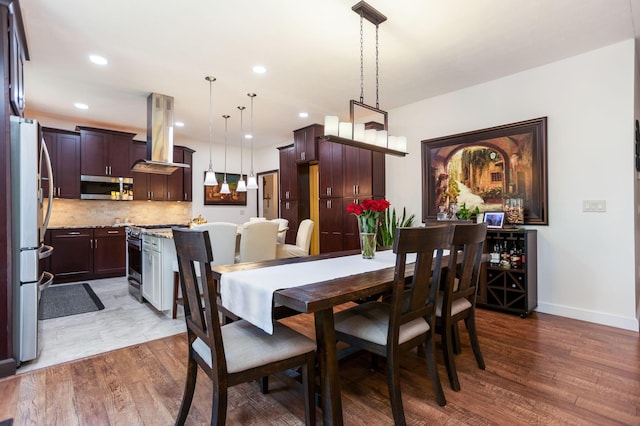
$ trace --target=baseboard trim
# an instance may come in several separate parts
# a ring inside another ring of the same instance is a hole
[[[16,374],[16,360],[13,358],[9,358],[4,360],[0,360],[0,378],[11,376]]]
[[[583,310],[565,306],[538,302],[538,306],[535,310],[538,312],[556,315],[595,323],[633,331],[640,332],[640,325],[637,318],[627,317],[622,317],[593,311]]]

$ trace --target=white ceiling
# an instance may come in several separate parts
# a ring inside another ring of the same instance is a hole
[[[203,77],[213,74],[217,79],[213,86],[214,142],[224,142],[222,114],[229,114],[229,141],[238,141],[239,125],[238,105],[247,106],[244,131],[248,131],[249,92],[257,93],[254,103],[255,146],[288,143],[292,138],[292,130],[314,123],[322,123],[327,113],[348,118],[348,101],[360,96],[360,17],[350,9],[358,0],[237,0],[224,2],[213,0],[21,0],[21,6],[26,29],[30,60],[25,66],[27,116],[39,117],[45,126],[48,120],[137,132],[139,140],[146,137],[146,98],[152,91],[175,97],[175,120],[185,121],[186,127],[176,129],[176,144],[182,139],[209,141],[209,84]],[[380,108],[388,109],[505,76],[637,36],[640,25],[640,0],[369,0],[370,4],[389,18],[379,28],[380,62]],[[374,26],[365,20],[364,30],[365,78],[365,103],[375,105]],[[104,55],[110,63],[101,68],[87,61],[90,53]],[[257,63],[268,67],[264,75],[255,75],[250,69]],[[90,108],[84,112],[73,108],[73,102],[85,102]],[[301,110],[310,113],[305,120],[296,116]],[[389,127],[393,134],[393,115]]]

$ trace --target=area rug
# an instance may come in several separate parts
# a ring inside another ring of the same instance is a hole
[[[85,313],[104,309],[104,305],[88,283],[80,283],[82,284],[60,285],[53,285],[42,291],[39,306],[38,319],[43,320]]]

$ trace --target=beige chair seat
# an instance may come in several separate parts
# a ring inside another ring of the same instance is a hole
[[[232,373],[248,370],[272,362],[301,355],[316,349],[316,344],[304,336],[278,323],[274,324],[274,332],[272,336],[244,320],[240,320],[228,324],[221,327],[222,337],[227,364],[227,372]],[[193,348],[209,367],[212,367],[211,350],[202,339],[198,338],[193,342]]]
[[[243,224],[242,234],[240,244],[240,251],[238,256],[236,256],[236,262],[257,262],[276,258],[276,253],[277,237],[279,225],[277,223],[265,220],[260,220]]]

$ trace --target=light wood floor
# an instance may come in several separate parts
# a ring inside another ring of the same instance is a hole
[[[443,424],[459,425],[582,424],[587,425],[640,424],[640,337],[638,333],[538,313],[527,319],[484,310],[478,310],[478,329],[487,369],[483,371],[476,367],[466,334],[462,332],[462,354],[456,358],[462,390],[456,393],[450,389],[442,361],[439,368],[448,404],[441,408],[434,402],[423,359],[415,352],[407,354],[401,359],[401,385],[407,422],[412,425]],[[185,372],[186,341],[184,333],[84,359],[26,373],[0,380],[0,421],[13,417],[16,425],[172,425],[180,403]],[[344,417],[347,425],[391,425],[392,421],[383,367],[375,372],[369,371],[369,357],[358,355],[343,361],[340,366]],[[232,388],[228,410],[228,425],[292,425],[303,424],[302,398],[279,379],[271,379],[271,393],[263,396],[254,382]],[[202,373],[187,423],[192,425],[208,423],[211,404],[211,387]],[[309,316],[298,316],[287,320],[288,324],[308,334],[312,333],[313,318]]]

